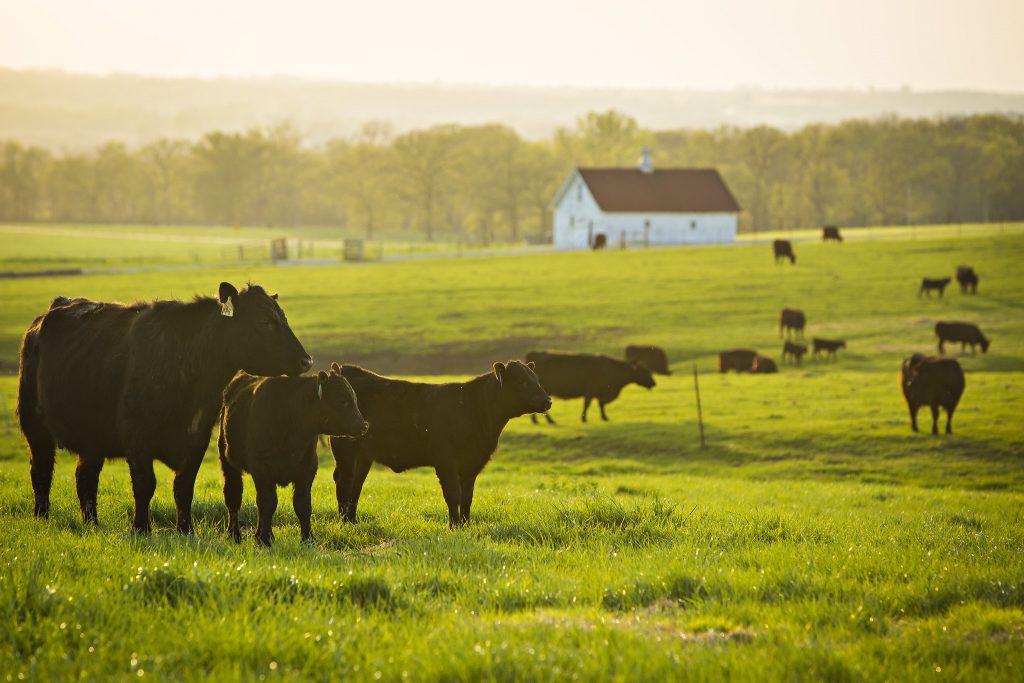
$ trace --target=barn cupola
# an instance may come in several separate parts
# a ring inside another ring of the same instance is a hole
[[[642,148],[642,154],[639,163],[639,170],[643,173],[647,174],[652,173],[654,169],[649,147],[645,144]]]

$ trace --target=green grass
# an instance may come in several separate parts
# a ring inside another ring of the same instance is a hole
[[[608,410],[612,422],[579,424],[580,401],[555,401],[555,427],[514,420],[478,484],[471,527],[448,531],[439,486],[430,470],[370,472],[356,526],[343,525],[335,513],[330,453],[323,453],[314,493],[314,547],[303,546],[285,494],[275,524],[278,543],[268,551],[254,545],[255,493],[247,480],[241,546],[228,541],[219,470],[212,448],[197,483],[195,538],[176,536],[169,470],[159,467],[152,539],[130,534],[131,486],[124,462],[108,462],[100,481],[100,529],[82,529],[70,457],[58,457],[51,520],[33,520],[26,450],[15,427],[0,438],[0,673],[48,681],[81,677],[237,680],[266,679],[499,680],[859,680],[1020,680],[1024,659],[1024,280],[1018,268],[1024,235],[956,236],[797,244],[798,266],[774,266],[767,246],[538,255],[310,268],[259,268],[0,281],[0,359],[13,364],[23,327],[58,294],[120,300],[212,292],[220,279],[257,281],[278,292],[295,330],[320,361],[352,359],[467,375],[536,346],[618,352],[630,340],[666,346],[675,371],[651,392],[632,386]],[[933,351],[932,324],[940,318],[977,321],[993,341],[988,355],[957,355],[967,372],[967,388],[950,438],[911,433],[895,378],[899,359],[914,351]],[[742,344],[779,357],[776,315],[784,304],[807,310],[810,336],[846,337],[849,347],[836,363],[812,362],[765,377],[712,373],[716,350]],[[960,262],[973,264],[982,276],[979,296],[917,300],[918,278],[952,273]],[[699,449],[691,365],[699,366],[708,448]],[[8,413],[14,408],[15,381],[0,381]]]

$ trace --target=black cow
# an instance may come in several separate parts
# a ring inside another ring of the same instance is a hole
[[[972,323],[941,321],[935,324],[935,335],[938,340],[938,350],[940,354],[944,354],[944,342],[961,342],[961,350],[964,350],[969,343],[973,354],[977,345],[981,346],[982,352],[986,354],[991,342],[983,335],[978,326]]]
[[[843,241],[838,227],[833,225],[827,225],[822,227],[822,237],[823,241],[834,241],[841,242]]]
[[[593,250],[599,250],[604,249],[607,245],[607,235],[604,233],[597,233],[594,237],[592,247]]]
[[[917,352],[902,362],[899,374],[899,382],[910,413],[912,430],[918,432],[917,415],[919,407],[926,405],[931,408],[933,420],[932,434],[938,435],[939,407],[944,408],[947,413],[946,434],[952,434],[951,424],[954,412],[965,388],[965,378],[962,368],[955,359],[927,357]]]
[[[979,278],[977,274],[971,266],[959,266],[957,269],[956,278],[961,288],[961,293],[966,294],[969,290],[971,294],[976,294]]]
[[[753,369],[754,362],[758,355],[755,350],[747,349],[733,349],[720,352],[718,358],[718,369],[720,373],[725,373],[730,370],[738,372],[751,372]]]
[[[788,337],[791,332],[796,336],[803,337],[806,323],[806,317],[803,311],[795,309],[783,308],[780,314],[779,333],[781,338],[784,333]]]
[[[588,408],[593,398],[598,401],[602,420],[608,421],[605,406],[615,400],[626,385],[635,383],[650,390],[656,384],[648,367],[639,361],[629,362],[601,354],[579,354],[555,352],[534,351],[526,354],[526,359],[536,365],[535,370],[541,384],[550,396],[567,399],[583,397],[584,403],[581,420],[585,423]],[[553,419],[545,412],[548,422],[554,424]],[[531,419],[537,423],[535,414]]]
[[[782,355],[783,363],[789,356],[797,365],[801,365],[802,357],[807,353],[807,346],[795,343],[787,340],[784,344]]]
[[[846,340],[832,340],[820,338],[812,338],[813,351],[812,356],[817,359],[821,352],[824,352],[835,359],[838,350],[846,347]]]
[[[757,355],[754,359],[751,370],[752,373],[757,374],[764,374],[777,373],[778,369],[776,363],[771,358],[759,355]]]
[[[357,394],[361,411],[371,424],[369,432],[356,440],[331,438],[330,445],[336,460],[335,481],[339,511],[347,521],[354,522],[360,493],[372,462],[376,461],[398,472],[417,467],[433,467],[440,483],[452,526],[469,521],[475,481],[496,449],[500,435],[509,420],[527,413],[546,412],[552,403],[540,384],[531,363],[511,362],[494,364],[493,371],[465,382],[429,384],[386,378],[356,366],[332,366],[332,370],[348,380]]]
[[[926,294],[929,298],[933,290],[938,291],[939,298],[943,298],[944,290],[947,287],[953,278],[948,277],[934,279],[930,278],[923,278],[921,286],[918,293],[919,298],[922,294]]]
[[[106,458],[127,458],[135,501],[134,529],[144,534],[150,531],[149,507],[156,485],[152,462],[159,459],[175,471],[174,486],[178,531],[191,532],[191,506],[195,479],[218,415],[224,388],[239,369],[262,375],[297,374],[309,369],[313,362],[291,330],[279,303],[259,286],[251,285],[240,293],[226,281],[220,285],[218,298],[198,297],[192,302],[160,301],[127,305],[57,298],[48,312],[33,321],[22,342],[17,415],[31,453],[31,472],[37,516],[47,516],[56,446],[78,454],[76,482],[83,518],[88,524],[97,520],[96,499],[99,474]]]
[[[791,242],[787,240],[773,240],[773,252],[776,263],[782,258],[790,258],[791,264],[795,264],[796,259],[793,251]]]
[[[666,352],[660,347],[651,345],[630,345],[625,348],[625,360],[631,363],[637,361],[641,362],[649,368],[652,373],[666,375],[670,375],[669,365]]]

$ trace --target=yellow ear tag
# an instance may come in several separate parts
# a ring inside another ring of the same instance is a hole
[[[233,305],[233,301],[231,297],[229,297],[226,302],[221,304],[221,315],[225,317],[233,317],[234,310]]]

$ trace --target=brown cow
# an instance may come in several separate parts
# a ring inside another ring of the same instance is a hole
[[[671,374],[666,353],[661,347],[650,345],[630,345],[625,348],[625,358],[627,362],[639,361],[645,364],[653,373],[667,375]]]
[[[839,349],[846,348],[846,342],[843,340],[831,340],[820,338],[812,338],[813,351],[812,356],[816,359],[820,352],[825,352],[832,357],[836,358],[836,353]]]
[[[990,342],[981,332],[977,325],[971,323],[959,322],[940,321],[935,324],[935,335],[938,340],[938,349],[940,354],[944,354],[944,342],[961,342],[961,351],[965,350],[966,345],[970,345],[974,354],[976,345],[981,345],[983,354],[987,352]]]
[[[939,407],[944,408],[947,413],[946,434],[952,434],[951,424],[954,412],[965,388],[965,380],[962,368],[955,359],[927,357],[917,352],[903,361],[899,374],[899,383],[909,409],[913,431],[918,433],[917,414],[919,407],[926,405],[931,408],[933,420],[932,434],[938,435]]]
[[[224,496],[229,518],[229,533],[236,542],[241,541],[238,516],[243,490],[242,471],[252,476],[256,491],[258,522],[255,534],[258,543],[268,546],[273,542],[272,519],[278,503],[277,487],[293,484],[293,507],[299,520],[302,541],[311,541],[311,489],[318,467],[316,446],[319,433],[339,437],[357,437],[365,434],[369,426],[359,411],[356,397],[348,381],[333,371],[329,374],[322,371],[315,377],[256,377],[243,372],[238,373],[225,390],[218,444],[224,479]]]
[[[925,293],[929,298],[932,290],[938,291],[939,298],[943,298],[944,289],[947,287],[953,278],[948,277],[943,278],[923,278],[921,286],[919,290],[918,297]]]
[[[784,344],[782,355],[783,362],[786,361],[787,356],[791,357],[796,364],[801,365],[802,357],[807,351],[807,346],[798,344],[787,340]]]
[[[795,264],[796,259],[792,247],[791,242],[787,240],[773,240],[773,252],[776,263],[782,258],[790,258],[791,264]]]
[[[607,235],[604,233],[597,233],[594,237],[592,247],[593,250],[597,250],[604,249],[607,245]]]
[[[718,370],[721,374],[731,370],[738,372],[748,372],[752,371],[755,359],[758,355],[756,351],[749,349],[734,349],[720,352],[718,358]]]
[[[833,225],[827,225],[822,227],[822,237],[823,241],[828,241],[830,240],[839,242],[843,241],[838,227]]]
[[[598,401],[602,420],[608,421],[605,406],[616,399],[624,387],[633,383],[651,390],[656,384],[649,368],[641,362],[628,362],[602,354],[567,353],[543,351],[532,351],[526,354],[526,360],[535,363],[535,371],[543,388],[550,396],[568,399],[583,397],[584,403],[581,420],[586,423],[588,407],[594,398]],[[553,423],[552,418],[545,412],[548,422]],[[536,422],[535,414],[531,419]]]
[[[803,337],[806,323],[806,317],[802,310],[783,308],[780,315],[779,332],[781,338],[784,333],[788,337],[791,331],[795,336]]]
[[[961,293],[966,294],[970,288],[970,294],[976,294],[979,280],[978,276],[972,266],[959,266],[957,269],[956,278],[961,288]]]

